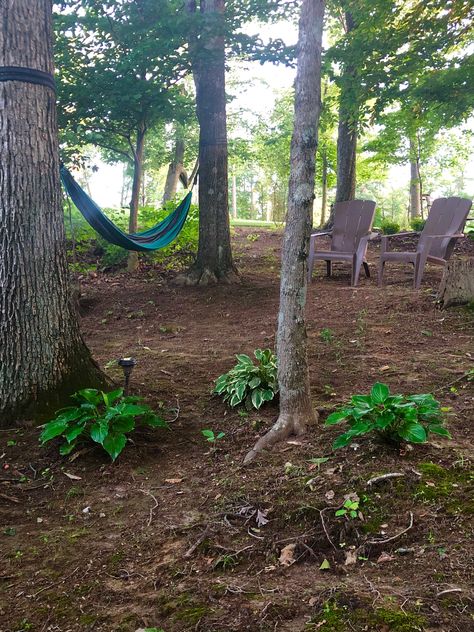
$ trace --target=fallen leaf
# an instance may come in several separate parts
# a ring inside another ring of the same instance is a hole
[[[330,565],[329,561],[326,559],[324,559],[319,568],[321,569],[319,570],[327,570],[331,568]]]
[[[295,557],[294,557],[296,549],[296,544],[294,543],[286,546],[282,549],[280,555],[279,560],[280,564],[284,566],[288,566],[292,565],[295,561]]]
[[[325,498],[328,500],[332,500],[335,496],[335,492],[332,490],[330,490],[325,493]]]
[[[259,510],[257,510],[256,522],[257,522],[258,527],[261,527],[267,524],[269,521],[266,516],[266,512]]]
[[[313,597],[310,598],[308,602],[309,606],[311,607],[315,606],[318,602],[318,598],[313,596]]]
[[[344,566],[348,566],[351,565],[356,564],[357,560],[357,555],[356,550],[348,550],[347,552],[346,550],[346,555],[344,563]]]
[[[379,368],[380,373],[381,372],[385,372],[389,370],[390,370],[390,366],[389,365],[385,365]]]
[[[182,478],[171,478],[169,479],[165,479],[164,482],[170,484],[178,484],[182,482],[183,482],[184,479]]]
[[[377,560],[377,563],[391,562],[390,561],[394,560],[394,557],[389,554],[383,551]]]
[[[63,474],[71,480],[82,480],[82,478],[81,477],[67,472],[63,472]]]

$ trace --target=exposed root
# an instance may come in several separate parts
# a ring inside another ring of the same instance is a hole
[[[306,433],[308,425],[316,423],[318,419],[318,413],[314,411],[302,413],[301,412],[289,413],[281,413],[278,419],[274,425],[264,436],[260,438],[252,449],[246,454],[243,464],[248,465],[254,460],[261,451],[271,448],[277,443],[284,440],[290,436],[300,436]]]
[[[174,280],[174,284],[180,286],[204,286],[220,284],[229,284],[240,283],[240,277],[235,269],[230,269],[223,273],[218,271],[214,272],[209,267],[202,268],[192,267],[190,270],[177,276]]]

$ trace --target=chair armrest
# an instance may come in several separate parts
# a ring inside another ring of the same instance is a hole
[[[382,238],[388,239],[393,237],[404,236],[415,235],[419,234],[418,232],[414,231],[410,231],[408,232],[403,232],[392,234],[386,235],[382,235]]]
[[[329,230],[325,231],[319,231],[315,233],[311,233],[311,238],[315,238],[319,236],[324,236],[329,235],[327,236],[332,236],[332,230]]]
[[[459,233],[455,234],[451,234],[435,235],[428,235],[424,238],[436,239],[434,238],[450,238],[454,239],[461,238],[465,236],[463,233]]]

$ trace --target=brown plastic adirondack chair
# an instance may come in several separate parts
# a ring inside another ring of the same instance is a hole
[[[458,238],[463,237],[462,232],[473,201],[455,196],[450,198],[440,198],[434,201],[423,229],[415,252],[389,251],[389,239],[397,235],[388,235],[382,237],[378,276],[379,286],[383,283],[384,266],[387,261],[408,262],[414,265],[414,290],[420,287],[425,267],[427,261],[436,264],[445,265],[452,253]],[[414,234],[407,232],[397,234],[398,236]]]
[[[333,261],[346,261],[352,264],[351,286],[357,286],[361,267],[363,263],[366,276],[370,278],[370,272],[366,258],[367,245],[371,235],[371,230],[375,212],[376,203],[369,200],[353,200],[335,203],[334,214],[334,225],[332,230],[313,233],[310,239],[310,249],[308,263],[308,281],[311,283],[314,260],[325,260],[327,267],[327,276],[331,275]],[[327,251],[315,251],[316,238],[324,235],[331,235],[331,249]]]

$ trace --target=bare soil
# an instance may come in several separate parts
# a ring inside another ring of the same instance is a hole
[[[358,289],[349,288],[349,271],[342,263],[328,280],[319,264],[309,291],[307,314],[312,394],[321,421],[305,438],[280,444],[248,468],[241,468],[244,454],[277,417],[277,402],[251,413],[226,408],[211,392],[215,378],[232,367],[235,353],[252,353],[255,348],[273,347],[278,307],[280,232],[241,228],[234,235],[235,258],[242,277],[239,285],[202,288],[174,287],[171,282],[175,272],[144,264],[138,274],[98,274],[82,279],[82,330],[96,359],[118,383],[121,371],[111,361],[131,354],[139,361],[132,377],[132,388],[152,405],[170,408],[171,429],[137,433],[114,465],[95,447],[71,459],[59,458],[56,445],[38,448],[38,431],[31,422],[0,434],[0,632],[133,631],[150,626],[169,632],[281,631],[410,630],[464,631],[474,629],[472,605],[473,423],[474,383],[462,376],[473,367],[473,312],[463,307],[440,312],[434,299],[442,270],[429,267],[421,291],[412,291],[410,267],[387,266],[387,285],[379,290],[374,279],[362,278]],[[340,429],[322,426],[327,414],[355,393],[367,392],[375,381],[385,381],[395,393],[433,392],[447,409],[452,441],[437,438],[426,445],[400,451],[367,437],[333,454],[330,445]],[[334,516],[347,494],[355,493],[360,498],[360,515],[354,519]],[[203,428],[226,433],[213,448],[201,434]],[[286,546],[294,545],[289,551],[291,565],[285,567],[278,559]],[[403,474],[368,485],[369,478],[386,473]],[[372,244],[369,258],[374,277],[377,246]],[[333,332],[332,341],[324,341],[319,334],[326,327]],[[473,253],[468,240],[459,247],[465,256]],[[316,456],[329,459],[321,464],[310,463]]]

